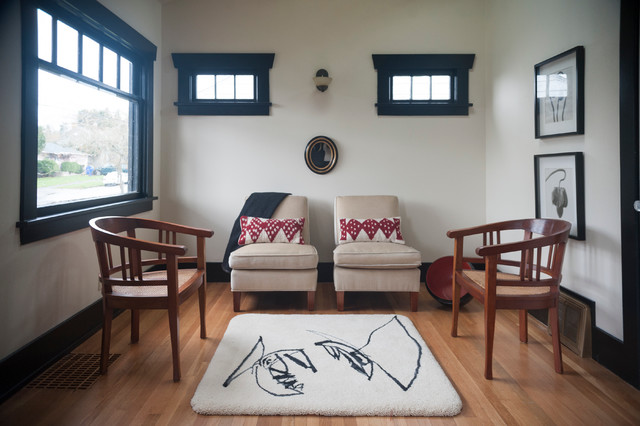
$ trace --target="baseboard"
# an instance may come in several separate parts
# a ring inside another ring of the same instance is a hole
[[[222,269],[222,262],[207,262],[206,266],[207,282],[230,282],[230,274],[226,272]]]
[[[627,349],[624,342],[611,335],[602,329],[595,327],[592,334],[593,354],[592,358],[618,376],[623,380],[640,390],[640,382],[638,378],[637,361],[627,355]]]
[[[61,358],[98,331],[102,324],[102,303],[100,299],[55,327],[0,361],[0,376],[2,380],[0,384],[0,404],[28,383],[39,374],[55,362]]]
[[[592,358],[630,384],[638,388],[637,377],[637,372],[635,369],[635,363],[631,360],[624,356],[625,351],[624,344],[622,341],[614,337],[602,329],[595,327],[592,334],[592,339],[593,351]]]
[[[207,264],[207,282],[230,282],[230,274],[226,273],[222,268],[222,262],[211,262]],[[319,262],[317,267],[318,271],[318,282],[333,282],[333,262]],[[421,270],[420,279],[421,284],[425,281],[426,271],[431,263],[422,263],[419,269]]]

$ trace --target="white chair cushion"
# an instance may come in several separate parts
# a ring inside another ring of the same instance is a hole
[[[416,268],[421,265],[421,257],[420,252],[410,246],[384,242],[353,242],[339,245],[334,250],[334,265],[346,268],[371,269],[397,269]]]
[[[229,259],[229,264],[232,269],[246,269],[250,270],[261,269],[275,269],[286,270],[313,269],[317,268],[318,260],[318,254],[315,247],[307,244],[269,243],[257,243],[244,246],[232,252]]]

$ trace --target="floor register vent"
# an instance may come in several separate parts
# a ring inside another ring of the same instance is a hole
[[[51,366],[28,384],[26,388],[48,389],[85,390],[95,383],[100,375],[100,355],[96,354],[87,354],[71,353],[66,355]],[[109,354],[109,366],[121,355],[119,354]]]
[[[561,290],[559,297],[559,323],[561,342],[567,348],[581,357],[591,357],[592,353],[592,341],[591,337],[592,325],[592,311],[594,308],[594,303],[585,298],[586,303]],[[538,310],[536,311],[530,311],[531,315],[546,325],[548,333],[551,334],[548,321],[548,310]]]

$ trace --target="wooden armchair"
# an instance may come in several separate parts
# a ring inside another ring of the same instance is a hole
[[[571,226],[568,221],[549,219],[524,219],[489,224],[465,229],[448,231],[447,235],[454,239],[453,302],[453,317],[451,335],[456,338],[460,298],[460,286],[464,287],[476,299],[484,304],[485,348],[485,379],[492,379],[492,359],[496,309],[520,309],[520,341],[526,343],[528,338],[527,321],[527,310],[548,308],[554,355],[555,372],[559,373],[563,372],[558,319],[558,298],[564,254]],[[476,248],[475,252],[479,258],[463,258],[464,239],[469,236],[482,234],[482,246]],[[503,235],[514,231],[523,231],[523,239],[519,241],[502,243]],[[462,269],[465,262],[484,262],[485,271]],[[497,271],[499,267],[510,267],[517,269],[511,273]],[[513,261],[502,257],[505,253],[515,253]]]
[[[103,322],[101,361],[101,374],[107,373],[112,319],[114,309],[131,309],[131,342],[136,343],[139,339],[139,309],[166,309],[168,313],[173,363],[173,379],[176,383],[180,378],[179,331],[178,327],[179,305],[197,290],[199,294],[200,322],[200,338],[206,338],[205,310],[206,306],[205,239],[213,236],[213,231],[153,220],[131,217],[103,217],[93,219],[89,222],[93,239],[95,243],[100,271],[99,278],[102,288],[104,317]],[[196,237],[197,256],[185,257],[187,247],[176,243],[179,234]],[[136,235],[136,231],[157,233],[157,242],[141,239]],[[184,264],[185,268],[179,268],[178,264]]]

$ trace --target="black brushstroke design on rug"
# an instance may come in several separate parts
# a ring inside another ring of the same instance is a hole
[[[295,375],[291,371],[291,363],[305,369],[310,369],[314,374],[317,370],[303,349],[285,349],[275,351],[265,354],[265,348],[262,337],[259,338],[253,348],[231,375],[224,381],[223,386],[226,387],[236,378],[249,371],[254,375],[257,385],[266,392],[275,396],[287,396],[303,394],[303,390],[304,384],[298,381]]]
[[[399,320],[397,316],[393,317],[367,335],[365,344],[359,347],[352,343],[323,332],[312,330],[308,331],[326,339],[315,343],[315,346],[323,348],[334,360],[345,359],[353,370],[371,380],[377,368],[397,384],[403,391],[407,391],[417,378],[421,365],[422,348],[419,343]],[[318,371],[304,349],[282,349],[265,354],[265,345],[261,335],[251,350],[224,382],[223,386],[228,387],[235,379],[250,371],[254,377],[257,385],[267,393],[278,397],[304,394],[304,385],[293,372],[297,368],[307,369],[314,373]]]
[[[374,366],[378,367],[402,389],[406,391],[411,387],[418,375],[421,366],[420,361],[422,353],[422,348],[416,339],[410,335],[405,326],[399,320],[395,315],[388,322],[372,331],[369,335],[366,343],[360,347],[333,336],[321,332],[309,330],[314,333],[330,339],[315,343],[315,345],[323,347],[335,360],[346,359],[352,369],[371,380],[375,371]],[[402,348],[403,359],[392,358],[383,354],[388,354],[390,345],[397,349]]]

